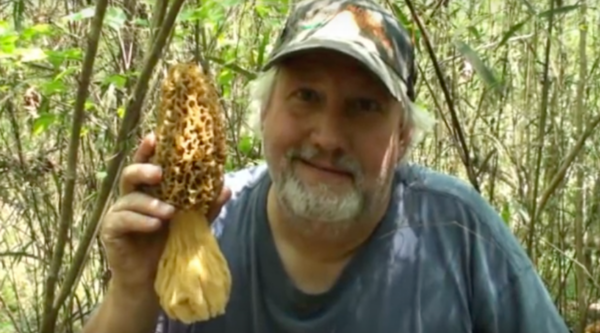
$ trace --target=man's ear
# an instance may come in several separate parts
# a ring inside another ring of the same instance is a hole
[[[274,97],[273,95],[276,93],[276,87],[274,82],[272,87],[271,87],[264,104],[262,106],[260,112],[260,127],[262,128],[265,119],[268,111],[269,111],[271,107],[272,101]]]
[[[261,110],[260,113],[260,120],[261,128],[266,116],[266,112],[269,106],[269,102],[267,100],[267,105],[264,105]]]
[[[405,126],[401,129],[399,137],[400,145],[403,146],[407,146],[412,140],[411,141],[413,134],[413,126]]]
[[[264,132],[264,125],[267,113],[267,111],[269,108],[270,101],[267,101],[267,104],[262,107],[259,117],[260,117],[259,122],[259,127],[261,134]]]
[[[406,112],[411,112],[411,110],[408,110],[399,103],[398,102],[395,106],[399,112],[402,116],[400,117],[398,127],[399,125],[399,133],[398,138],[399,142],[399,146],[403,151],[406,145],[410,144],[413,134],[413,129],[414,127],[410,118],[405,116]]]
[[[408,152],[410,147],[408,146],[411,144],[414,131],[413,130],[413,126],[402,123],[400,126],[398,138],[398,144],[396,148],[397,150],[397,161],[398,163],[403,160],[405,156]]]

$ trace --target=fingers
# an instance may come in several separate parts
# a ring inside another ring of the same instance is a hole
[[[126,166],[122,172],[119,181],[119,189],[121,195],[125,195],[133,191],[137,187],[141,185],[156,185],[160,181],[161,169],[157,167],[150,166],[149,162],[155,150],[156,142],[156,138],[154,133],[150,133],[143,138],[133,157],[133,164]]]
[[[219,214],[222,208],[227,202],[231,197],[231,191],[228,187],[224,187],[220,194],[212,205],[207,213],[207,216],[208,220],[212,222]]]
[[[171,219],[176,211],[175,207],[144,193],[138,192],[134,192],[122,197],[113,205],[105,218],[103,225],[103,234],[112,237],[130,233],[148,233],[157,231],[163,225],[163,221],[167,221]],[[207,215],[209,221],[213,221],[218,215],[225,204],[231,197],[231,190],[225,187],[212,205]]]
[[[156,138],[154,133],[150,133],[143,138],[137,150],[134,155],[133,160],[134,163],[148,163],[154,152],[156,144]]]
[[[132,192],[137,188],[143,185],[157,185],[161,181],[162,173],[162,169],[158,165],[137,163],[126,166],[123,170],[120,179],[119,187],[121,195],[126,195]]]
[[[152,217],[161,220],[166,221],[172,218],[175,212],[175,207],[158,199],[144,193],[138,192],[133,192],[119,199],[110,210],[114,213],[125,211],[131,211]]]
[[[116,236],[129,233],[144,233],[153,232],[157,230],[162,226],[163,222],[169,220],[173,215],[175,211],[174,207],[168,204],[143,193],[137,192],[133,192],[126,196],[122,197],[113,205],[105,218],[103,225],[103,234],[107,235]]]
[[[103,226],[103,235],[108,238],[117,237],[125,234],[134,233],[148,233],[156,231],[162,226],[162,221],[158,218],[145,215],[132,211],[120,211],[118,212],[113,212],[107,215],[107,219]]]

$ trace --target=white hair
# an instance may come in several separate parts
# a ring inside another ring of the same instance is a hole
[[[258,138],[262,138],[262,134],[261,115],[265,110],[270,99],[276,82],[277,66],[273,66],[268,71],[260,73],[249,85],[249,106],[247,118],[251,130]],[[431,131],[436,122],[434,117],[425,109],[410,101],[405,116],[405,123],[412,130],[411,141],[407,143],[406,151],[404,155],[403,160],[409,155],[413,148],[419,144],[427,133]]]

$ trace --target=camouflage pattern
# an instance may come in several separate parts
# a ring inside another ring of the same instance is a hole
[[[284,27],[277,41],[274,49],[264,68],[266,70],[283,57],[296,52],[316,48],[326,48],[341,52],[353,57],[361,62],[378,76],[397,99],[406,102],[406,98],[412,101],[416,100],[414,88],[417,77],[414,60],[414,50],[408,34],[395,17],[380,5],[371,0],[303,0],[294,5],[291,9]]]

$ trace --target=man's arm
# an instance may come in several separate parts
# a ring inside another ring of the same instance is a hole
[[[553,302],[551,296],[521,244],[491,205],[480,196],[473,193],[470,204],[472,214],[471,227],[476,231],[472,239],[472,256],[470,264],[472,268],[473,318],[474,332],[481,333],[531,333],[535,332],[554,333],[569,333],[567,326]]]
[[[106,296],[100,305],[94,312],[84,326],[82,333],[111,333],[115,332],[124,333],[153,333],[156,329],[160,311],[160,307],[153,289],[143,288],[137,290],[121,287],[111,283]]]
[[[474,332],[483,333],[531,333],[535,332],[554,333],[568,333],[569,329],[559,313],[542,281],[532,265],[518,274],[511,283],[500,289],[495,293],[489,293],[484,304],[475,304],[479,310],[474,323]]]

